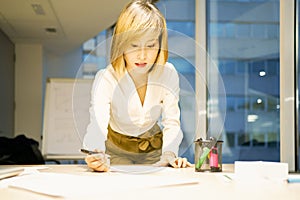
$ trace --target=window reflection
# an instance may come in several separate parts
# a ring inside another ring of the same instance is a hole
[[[108,28],[108,29],[101,32],[96,36],[83,43],[82,48],[82,60],[83,60],[81,68],[82,72],[82,78],[94,78],[94,77],[98,70],[106,67],[107,63],[107,55],[108,57],[106,42],[107,44],[107,40],[110,36],[109,33],[111,32],[112,28]]]

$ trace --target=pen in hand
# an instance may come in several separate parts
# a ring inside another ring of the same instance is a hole
[[[110,156],[106,154],[102,151],[98,152],[99,151],[92,151],[85,149],[81,149],[81,152],[86,154],[89,155],[94,155],[98,154],[97,158],[98,157],[100,156],[98,155],[102,155],[99,157],[102,159],[106,159],[104,160],[110,159]]]
[[[110,166],[110,156],[106,154],[102,151],[98,152],[99,151],[92,151],[85,149],[81,149],[80,151],[88,155],[93,155],[92,158],[88,158],[87,156],[86,160],[85,160],[90,168],[96,171],[108,171],[108,170]],[[95,161],[97,162],[101,162],[101,166],[100,164],[101,169],[93,168],[95,167],[91,166],[91,163],[94,163]]]
[[[83,153],[90,155],[94,154],[98,154],[102,152],[91,151],[86,149],[84,149],[79,150]]]

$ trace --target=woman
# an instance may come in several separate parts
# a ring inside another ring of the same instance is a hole
[[[110,164],[155,164],[159,166],[187,167],[191,165],[186,158],[177,157],[179,146],[183,136],[180,126],[180,113],[178,105],[179,91],[179,80],[178,75],[173,65],[166,62],[168,58],[167,33],[166,23],[164,18],[151,0],[136,0],[129,3],[122,11],[117,21],[112,40],[110,60],[111,64],[105,69],[98,72],[93,83],[92,96],[90,112],[91,117],[83,145],[89,149],[100,149],[110,156]],[[108,171],[109,168],[102,159],[89,154],[85,159],[88,166],[95,171]]]

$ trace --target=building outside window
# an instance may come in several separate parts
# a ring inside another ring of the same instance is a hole
[[[206,1],[207,9],[207,28],[208,32],[207,36],[208,52],[217,65],[225,86],[227,103],[224,131],[222,137],[224,141],[224,148],[223,162],[233,162],[236,160],[255,160],[276,161],[280,160],[280,127],[279,113],[280,109],[279,100],[279,12],[279,0],[212,0]],[[208,77],[212,76],[208,68]]]

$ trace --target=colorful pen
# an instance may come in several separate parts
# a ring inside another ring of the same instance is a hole
[[[296,178],[289,178],[287,179],[288,183],[300,183],[300,177]]]

